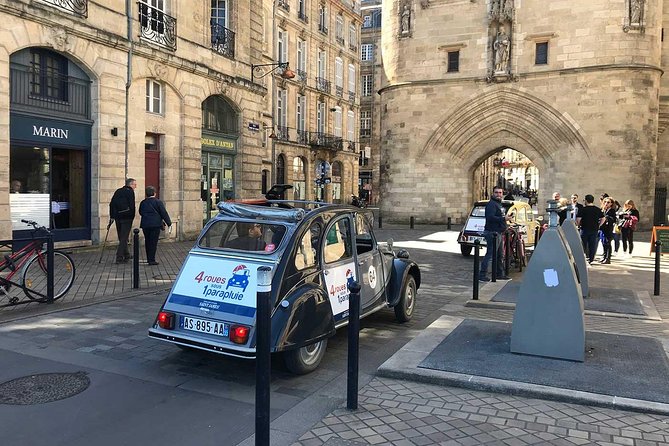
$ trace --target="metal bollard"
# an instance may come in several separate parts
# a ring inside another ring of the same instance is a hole
[[[133,289],[139,289],[139,245],[139,229],[133,229]]]
[[[449,232],[452,228],[452,221],[451,217],[448,217],[447,220],[447,230],[449,230]]]
[[[538,225],[535,229],[535,234],[534,243],[535,249],[540,237],[540,225]]]
[[[508,234],[503,234],[502,239],[503,244],[504,262],[504,270],[505,276],[507,276],[508,277],[510,269],[510,255],[511,250],[509,242],[509,238]]]
[[[382,216],[379,212],[378,221],[378,228],[381,229],[382,229]]]
[[[49,234],[47,241],[47,298],[46,302],[50,304],[54,303],[54,248],[53,235]]]
[[[257,290],[256,331],[256,381],[255,410],[255,446],[266,446],[270,444],[270,385],[271,363],[270,343],[271,331],[271,268],[267,266],[260,266],[257,271],[258,286]]]
[[[496,283],[497,279],[497,267],[498,247],[497,249],[498,243],[498,233],[493,232],[492,258],[491,275],[491,281]]]
[[[414,216],[411,216],[410,219],[410,229],[414,229],[414,226],[415,220]]]
[[[358,406],[358,381],[359,359],[359,340],[360,318],[360,292],[361,288],[358,282],[353,281],[348,284],[349,296],[349,312],[348,335],[348,356],[347,379],[347,408],[350,410],[357,410]]]
[[[660,293],[660,268],[661,250],[662,242],[658,240],[655,243],[655,254],[654,287],[654,295],[659,297]]]
[[[478,300],[479,296],[479,280],[480,268],[479,264],[480,248],[480,240],[476,239],[474,243],[474,263],[473,286],[473,300]]]

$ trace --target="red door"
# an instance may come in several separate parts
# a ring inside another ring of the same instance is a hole
[[[160,150],[145,150],[145,168],[146,186],[151,186],[155,187],[156,191],[156,197],[160,197]]]

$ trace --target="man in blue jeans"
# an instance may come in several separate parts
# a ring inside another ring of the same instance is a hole
[[[593,263],[597,248],[598,238],[598,232],[599,228],[605,219],[603,213],[600,208],[594,205],[594,196],[589,194],[585,196],[585,206],[578,211],[576,220],[576,224],[580,229],[580,233],[584,251],[589,264]]]
[[[509,280],[510,278],[504,274],[502,255],[503,250],[502,239],[502,235],[507,227],[506,223],[513,217],[505,215],[504,209],[502,208],[501,203],[504,192],[501,187],[494,187],[491,199],[486,206],[485,211],[485,220],[484,235],[486,242],[486,253],[482,260],[480,269],[479,280],[486,282],[491,280],[487,276],[488,265],[492,259],[494,234],[497,234],[497,264],[493,266],[497,271],[497,279],[504,280]]]

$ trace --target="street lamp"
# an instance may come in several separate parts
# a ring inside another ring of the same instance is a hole
[[[251,64],[251,82],[253,83],[255,78],[262,78],[279,69],[283,70],[280,76],[284,79],[292,79],[296,76],[295,72],[290,69],[288,62],[277,62],[279,63],[257,64]],[[273,67],[273,68],[265,72],[264,67]],[[255,76],[256,71],[260,76]]]

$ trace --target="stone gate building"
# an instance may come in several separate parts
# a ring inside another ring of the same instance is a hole
[[[573,193],[598,195],[605,192],[622,202],[632,198],[640,209],[644,227],[653,220],[655,188],[666,188],[669,169],[666,128],[669,85],[663,76],[669,49],[663,39],[663,26],[669,19],[669,11],[663,12],[662,0],[595,0],[589,1],[491,0],[384,0],[382,50],[387,84],[381,88],[382,129],[381,174],[383,185],[382,211],[390,218],[407,220],[411,214],[423,221],[443,222],[449,216],[460,222],[473,201],[473,171],[488,157],[504,148],[512,148],[529,157],[540,172],[540,204],[556,189],[566,195]]]

